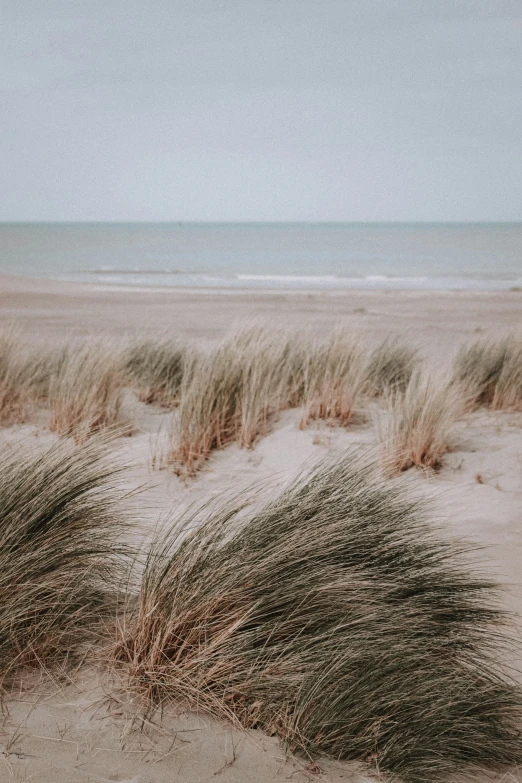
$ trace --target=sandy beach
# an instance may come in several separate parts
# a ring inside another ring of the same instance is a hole
[[[277,327],[294,326],[324,332],[340,322],[372,341],[394,334],[417,346],[426,360],[438,364],[449,359],[461,344],[477,337],[498,338],[518,330],[522,322],[522,292],[384,291],[319,292],[198,290],[115,287],[0,276],[0,326],[16,323],[22,335],[31,342],[51,344],[67,336],[114,338],[168,334],[205,341],[221,337],[232,325],[255,320]],[[0,780],[41,783],[83,783],[87,781],[131,783],[199,783],[215,779],[240,783],[265,783],[288,780],[363,781],[370,778],[359,766],[318,759],[316,763],[285,754],[277,740],[258,731],[246,732],[175,704],[143,723],[136,703],[102,666],[89,665],[62,678],[52,673],[25,681],[18,690],[4,695],[4,715],[0,735]],[[436,475],[410,470],[397,479],[429,499],[431,518],[451,535],[470,540],[485,548],[479,554],[483,569],[504,584],[503,605],[522,617],[522,527],[522,412],[479,410],[463,416],[455,429],[455,444]],[[129,394],[124,406],[134,425],[133,435],[118,442],[121,459],[132,464],[126,479],[129,488],[145,487],[133,501],[136,527],[132,536],[144,547],[159,518],[181,513],[191,502],[261,483],[267,497],[309,464],[328,454],[357,445],[378,449],[371,415],[344,429],[321,421],[299,428],[299,411],[285,410],[250,450],[234,444],[214,452],[196,478],[182,479],[168,470],[151,470],[152,449],[170,414],[156,406],[147,406]],[[48,431],[46,415],[41,411],[26,422],[1,429],[2,441],[54,441],[57,437]]]
[[[236,322],[258,319],[276,326],[310,326],[320,334],[340,321],[373,338],[397,334],[429,347],[430,351],[445,353],[462,341],[482,333],[493,337],[510,332],[518,327],[522,319],[522,292],[469,291],[361,290],[319,292],[315,291],[203,289],[147,288],[74,283],[40,279],[0,276],[0,317],[3,324],[16,321],[34,338],[57,339],[67,335],[101,335],[116,337],[138,333],[142,335],[164,331],[176,335],[210,339],[220,336]]]

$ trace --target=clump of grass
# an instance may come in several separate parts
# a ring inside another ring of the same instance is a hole
[[[503,364],[502,370],[498,379],[492,401],[491,407],[496,410],[522,410],[522,341],[512,340]]]
[[[165,338],[158,340],[145,340],[133,342],[124,351],[123,362],[131,378],[137,386],[139,399],[148,404],[156,403],[165,407],[174,407],[178,402],[183,372],[183,367],[187,349],[187,344],[171,338]]]
[[[45,345],[28,348],[26,362],[31,374],[31,396],[36,403],[46,404],[49,400],[51,390],[57,378],[62,375],[74,349],[69,343],[64,342],[49,346]]]
[[[468,403],[465,391],[462,386],[442,378],[416,371],[404,390],[392,390],[383,398],[383,408],[377,419],[377,430],[384,449],[384,463],[387,471],[392,473],[414,467],[429,469],[437,469],[441,464],[443,456],[452,446],[452,437],[454,425],[464,412]]]
[[[370,353],[367,366],[367,393],[372,396],[379,396],[390,390],[400,391],[405,389],[415,369],[417,362],[417,350],[401,343],[397,339],[387,338]]]
[[[363,353],[353,338],[342,329],[336,329],[324,339],[315,342],[308,353],[305,369],[304,398],[304,409],[301,425],[305,426],[309,421],[318,419],[335,420],[345,426],[350,423],[357,405],[365,389],[366,381],[366,367]]]
[[[471,403],[476,406],[486,405],[498,409],[516,408],[522,406],[522,342],[511,336],[497,341],[480,340],[460,350],[455,358],[453,372],[456,382],[468,386]]]
[[[126,616],[114,654],[127,663],[133,680],[156,704],[169,697],[186,699],[196,707],[278,735],[294,750],[368,762],[376,771],[409,781],[434,781],[452,773],[480,768],[495,769],[522,761],[521,727],[522,695],[502,671],[496,656],[504,618],[495,605],[493,584],[464,567],[458,544],[443,540],[426,525],[423,504],[409,497],[397,482],[383,483],[365,456],[357,453],[329,461],[308,473],[266,506],[245,513],[245,503],[206,506],[180,522],[167,538],[160,538],[149,553],[137,606]]]
[[[291,333],[282,334],[257,326],[231,334],[218,344],[192,353],[185,361],[178,414],[172,436],[171,460],[182,470],[192,474],[200,467],[212,450],[221,448],[236,440],[241,447],[251,447],[258,436],[266,432],[270,421],[277,412],[301,400],[303,392],[303,352],[299,342]]]
[[[32,400],[35,377],[35,368],[28,359],[26,349],[14,328],[10,328],[0,332],[0,424],[14,423],[23,421],[27,413],[28,408]]]
[[[121,414],[126,378],[119,356],[99,343],[88,342],[77,346],[70,345],[66,347],[64,355],[57,366],[57,372],[50,377],[48,396],[52,414],[49,426],[51,430],[62,436],[72,435],[77,442],[82,442],[95,433],[104,430],[122,428],[125,424],[122,419]]]
[[[0,452],[0,674],[3,680],[19,666],[29,664],[47,665],[55,659],[67,657],[79,642],[86,640],[93,633],[101,611],[109,606],[107,595],[118,582],[117,569],[122,550],[115,543],[125,524],[116,506],[118,468],[109,463],[106,445],[94,439],[80,449],[69,443],[60,442],[44,449],[32,445],[4,446]]]

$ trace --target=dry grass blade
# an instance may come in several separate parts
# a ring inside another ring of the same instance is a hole
[[[125,424],[121,417],[121,408],[123,401],[126,378],[119,355],[97,343],[88,342],[79,346],[70,345],[66,347],[64,355],[58,364],[56,373],[51,376],[49,383],[49,399],[52,415],[50,423],[50,429],[60,435],[71,435],[79,442],[83,442],[93,434],[103,430],[123,428]]]
[[[468,403],[464,389],[458,384],[447,381],[444,377],[431,377],[418,371],[412,377],[404,391],[391,391],[383,398],[383,408],[376,421],[378,435],[383,445],[385,470],[391,473],[414,467],[433,469],[440,467],[444,455],[452,446],[452,434],[455,423],[463,414]]]
[[[166,407],[174,407],[179,399],[185,357],[188,349],[187,345],[177,340],[170,338],[163,338],[159,340],[144,340],[132,342],[123,352],[123,363],[132,379],[137,387],[139,399],[148,404],[156,403]]]
[[[94,632],[101,611],[108,608],[107,593],[118,584],[118,565],[122,550],[115,542],[125,526],[115,500],[122,493],[117,490],[117,478],[121,470],[109,464],[107,449],[103,442],[93,439],[81,449],[68,442],[61,442],[49,448],[35,450],[35,445],[4,446],[0,452],[0,670],[3,680],[19,665],[50,661],[68,656],[78,643]]]
[[[198,707],[280,735],[291,747],[309,753],[367,761],[378,771],[409,781],[435,781],[450,773],[477,768],[497,769],[522,761],[521,727],[522,695],[495,663],[504,618],[497,608],[492,584],[463,566],[458,545],[441,539],[425,525],[423,507],[395,483],[382,483],[362,453],[355,453],[321,465],[260,510],[248,512],[230,505],[204,507],[156,543],[149,555],[137,607],[126,618],[115,656],[127,662],[132,678],[154,700],[184,697]]]

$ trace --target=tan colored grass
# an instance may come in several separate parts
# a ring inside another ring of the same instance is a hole
[[[349,424],[365,390],[367,375],[367,368],[363,352],[352,336],[343,329],[338,328],[322,340],[315,340],[306,355],[304,390],[304,410],[300,426],[305,426],[309,421],[318,419],[335,420],[344,426]]]
[[[404,390],[408,383],[418,363],[418,353],[417,349],[404,344],[397,338],[388,337],[370,352],[367,365],[367,393],[371,396],[379,396],[390,390]]]
[[[28,359],[27,350],[15,328],[11,327],[0,333],[0,423],[5,424],[20,422],[25,419],[32,399],[35,380],[35,367]]]
[[[384,455],[384,464],[387,471],[392,473],[405,470],[411,467],[435,469],[440,466],[444,455],[452,446],[452,437],[455,424],[465,411],[468,404],[465,389],[442,375],[431,375],[417,370],[403,391],[397,390],[389,392],[383,399],[383,407],[376,420],[378,435],[383,445]]]
[[[163,336],[157,339],[137,340],[132,342],[124,349],[122,358],[131,380],[136,389],[140,400],[148,404],[158,404],[168,408],[175,407],[178,403],[183,373],[184,362],[189,348],[187,344],[171,337]]]
[[[456,382],[467,386],[472,406],[486,405],[498,410],[520,409],[522,405],[522,339],[512,336],[497,340],[479,340],[472,344],[461,348],[457,354],[453,366],[453,375]]]
[[[52,414],[49,426],[51,430],[62,436],[72,435],[77,442],[82,442],[95,433],[112,428],[118,430],[128,427],[128,423],[123,421],[121,411],[127,379],[118,353],[97,342],[87,342],[79,345],[71,344],[67,346],[55,373],[50,379],[48,396]]]
[[[363,346],[344,327],[338,327],[321,339],[309,333],[284,330],[279,331],[256,325],[232,333],[218,344],[206,349],[195,350],[185,360],[181,385],[179,410],[173,421],[167,460],[173,463],[176,471],[194,474],[212,451],[236,441],[242,447],[251,447],[259,436],[265,434],[279,411],[293,407],[303,407],[301,427],[317,419],[330,420],[347,427],[370,386],[373,394],[391,385],[400,386],[410,372],[413,354],[403,347],[387,343],[371,354],[369,362]]]
[[[272,419],[277,412],[301,399],[303,392],[303,355],[300,343],[292,333],[278,332],[255,325],[229,335],[217,345],[193,351],[185,361],[178,412],[174,425],[170,458],[178,468],[191,474],[198,469],[213,449],[219,449],[235,441],[242,447],[251,447],[257,438],[266,432]]]
[[[522,410],[522,340],[511,339],[508,348],[493,396],[491,407],[496,410]]]

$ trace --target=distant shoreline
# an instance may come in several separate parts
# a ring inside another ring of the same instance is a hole
[[[115,285],[196,289],[315,291],[398,290],[508,290],[522,285],[522,223],[151,223],[0,223],[0,274]]]

